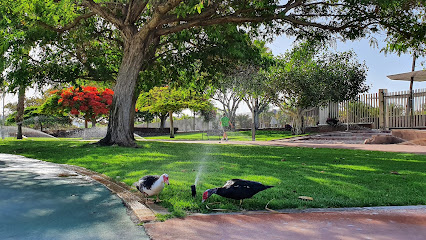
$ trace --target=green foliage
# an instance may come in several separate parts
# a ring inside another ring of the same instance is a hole
[[[155,117],[154,114],[153,114],[148,111],[140,111],[137,109],[136,108],[135,117],[135,121],[144,122],[149,122],[153,121]]]
[[[235,118],[235,123],[238,128],[250,128],[252,120],[248,114],[237,114]],[[258,133],[259,135],[259,132]]]
[[[36,48],[39,44],[52,36],[46,29],[42,28],[29,19],[31,17],[22,14],[23,12],[37,10],[37,6],[32,6],[33,2],[26,2],[5,0],[0,2],[0,72],[2,72],[2,79],[9,92],[17,92],[20,87],[26,87],[31,86],[36,83],[40,84],[44,83],[44,79],[37,78],[42,67],[39,61],[33,58],[34,54],[30,53],[32,49]]]
[[[27,107],[24,111],[24,117],[23,115],[24,120],[35,116],[39,115],[39,108],[37,107]],[[18,112],[13,112],[13,113],[9,115],[6,119],[6,124],[10,125],[11,124],[15,123],[16,120],[15,120],[17,113]]]
[[[144,111],[148,111],[152,113],[158,113],[177,112],[189,108],[195,111],[206,110],[212,110],[214,105],[208,100],[208,96],[200,94],[190,90],[182,88],[178,89],[167,87],[155,87],[148,92],[141,93],[137,102],[136,107]]]
[[[59,126],[68,126],[72,123],[69,117],[58,114],[56,115],[52,115],[48,113],[42,111],[40,106],[32,106],[25,108],[24,113],[23,120],[23,125],[33,128],[39,128],[43,130],[43,128],[55,128]],[[16,111],[10,114],[6,120],[6,124],[11,125],[15,123],[16,119],[17,112]]]
[[[219,87],[221,78],[229,72],[238,67],[241,63],[253,61],[259,58],[259,51],[251,41],[248,35],[234,24],[226,24],[201,28],[187,29],[162,38],[161,43],[162,47],[157,51],[157,58],[146,70],[141,73],[141,79],[139,88],[144,91],[149,91],[152,87],[166,84],[175,88],[183,87],[192,89],[201,92],[214,86]]]
[[[399,1],[380,1],[381,5],[378,9],[379,14],[383,16],[388,15],[400,16],[398,17],[406,19],[400,22],[396,19],[390,18],[385,18],[382,20],[384,28],[387,33],[386,42],[386,46],[382,48],[382,51],[386,53],[390,52],[394,52],[399,55],[403,53],[409,53],[418,57],[426,55],[426,25],[425,21],[426,11],[426,1],[422,0],[403,0]]]
[[[309,42],[303,42],[284,55],[275,66],[264,72],[269,79],[272,93],[277,93],[275,100],[279,105],[285,103],[295,107],[304,109],[324,105],[331,101],[335,102],[352,99],[360,93],[367,91],[368,87],[365,84],[367,67],[357,62],[355,53],[351,52],[336,53],[332,53],[324,51],[324,46],[317,43]]]
[[[365,84],[367,67],[363,64],[358,63],[353,52],[334,53],[326,51],[325,45],[319,42],[307,41],[300,43],[280,58],[279,57],[277,64],[262,73],[268,80],[272,101],[284,112],[292,118],[293,131],[297,134],[304,133],[303,113],[310,110],[311,108],[325,105],[330,102],[338,102],[355,98],[358,94],[369,90]]]
[[[67,114],[60,106],[58,102],[61,97],[61,95],[60,94],[56,94],[56,91],[52,91],[50,95],[42,105],[41,104],[40,110],[43,114],[47,114],[63,116]]]

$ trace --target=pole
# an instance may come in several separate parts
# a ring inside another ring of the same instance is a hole
[[[2,139],[5,139],[4,125],[5,123],[4,114],[6,113],[4,113],[5,97],[5,92],[3,92],[2,95],[2,116],[1,131]]]
[[[256,128],[255,130],[256,125],[255,120],[256,111],[255,100],[253,96],[252,99],[252,141],[255,141],[255,134]]]
[[[388,126],[387,115],[386,103],[386,99],[387,89],[379,89],[379,128],[382,130],[387,130]]]
[[[347,119],[347,127],[346,131],[349,131],[349,100],[347,100],[346,103],[346,113],[347,117],[346,115]]]
[[[414,126],[414,120],[413,103],[413,90],[414,76],[411,77],[410,86],[410,92],[409,103],[410,121],[410,127],[413,128]],[[416,53],[413,53],[412,70],[413,73],[415,71]]]

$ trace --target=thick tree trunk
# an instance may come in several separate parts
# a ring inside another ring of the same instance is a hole
[[[141,68],[144,60],[150,57],[155,51],[156,46],[153,39],[149,38],[145,39],[134,38],[131,42],[126,42],[122,62],[119,71],[114,92],[113,102],[111,107],[107,135],[98,142],[102,145],[116,145],[128,147],[136,147],[136,143],[133,135],[134,125],[135,106],[137,98],[136,86]]]
[[[163,114],[165,115],[161,115],[159,116],[160,120],[160,129],[163,130],[165,126],[165,124],[168,114]]]
[[[24,86],[21,86],[19,89],[18,97],[17,114],[15,120],[17,124],[18,129],[17,130],[17,139],[23,139],[22,128],[24,113],[25,95],[25,90],[26,90]]]

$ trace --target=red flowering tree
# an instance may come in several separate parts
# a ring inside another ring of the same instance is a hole
[[[78,88],[72,87],[52,92],[52,94],[56,94],[56,98],[59,98],[57,102],[59,107],[62,111],[68,112],[73,115],[77,116],[81,115],[85,120],[85,126],[87,129],[87,122],[91,120],[93,128],[96,124],[96,119],[100,117],[108,114],[111,106],[114,92],[110,89],[106,88],[105,90],[101,91],[95,87],[89,86]]]

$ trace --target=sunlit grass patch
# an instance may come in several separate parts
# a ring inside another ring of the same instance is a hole
[[[330,166],[338,168],[342,168],[347,169],[363,171],[376,171],[376,169],[371,168],[371,167],[359,165],[337,165],[331,164]]]

